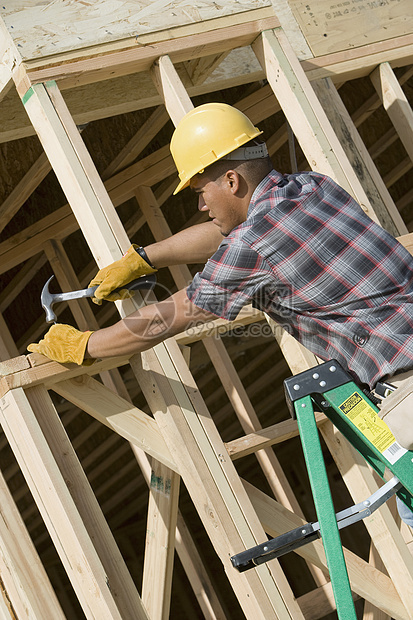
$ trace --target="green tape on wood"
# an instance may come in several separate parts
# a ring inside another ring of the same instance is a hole
[[[34,94],[36,86],[39,86],[37,85],[33,85],[33,86],[29,88],[22,98],[23,105],[25,105],[32,95]],[[56,81],[54,80],[50,80],[40,85],[44,85],[47,88],[52,88],[56,86]]]
[[[22,99],[23,105],[26,105],[27,102],[34,93],[34,91],[33,87],[30,87],[27,92],[23,95]]]

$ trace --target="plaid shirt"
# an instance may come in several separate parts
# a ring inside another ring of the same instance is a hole
[[[413,367],[413,257],[398,241],[368,217],[354,200],[330,178],[314,172],[283,175],[273,170],[257,187],[252,197],[246,221],[231,232],[222,242],[201,273],[197,273],[187,290],[188,298],[197,306],[227,320],[233,320],[244,305],[251,303],[268,314],[314,354],[325,360],[336,359],[360,382],[373,387],[378,380]]]

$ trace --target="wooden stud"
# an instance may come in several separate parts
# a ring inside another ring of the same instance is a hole
[[[389,116],[403,145],[411,160],[413,160],[413,112],[405,95],[389,63],[387,62],[379,65],[371,75],[371,80],[378,94],[382,101],[383,105]]]
[[[151,620],[168,620],[169,616],[175,544],[175,534],[177,522],[179,491],[179,476],[169,468],[160,463],[153,463],[150,485],[150,490],[148,512],[142,592],[142,599]]]
[[[275,615],[298,618],[302,615],[292,598],[283,573],[277,563],[272,562],[266,565],[264,572],[260,569],[237,575],[229,561],[229,555],[237,550],[253,545],[260,528],[255,515],[241,489],[238,476],[225,455],[225,449],[215,427],[176,344],[169,339],[161,346],[168,351],[168,358],[156,347],[144,354],[144,366],[139,368],[136,360],[132,361],[140,384],[157,421],[161,431],[169,445],[182,477],[212,542],[226,569],[227,574],[246,616],[268,618]],[[161,355],[162,363],[156,358]],[[280,598],[282,591],[283,603]]]
[[[43,253],[34,256],[26,262],[26,264],[22,267],[18,273],[0,293],[0,313],[4,312],[4,311],[24,289],[32,279],[35,273],[40,270],[47,260],[45,255]]]
[[[354,125],[341,99],[337,90],[331,80],[327,78],[321,81],[315,81],[311,84],[336,133],[353,168],[357,172],[358,176],[383,227],[395,236],[403,234],[408,232],[403,220],[370,155]]]
[[[129,617],[134,619],[147,617],[139,601],[139,597],[130,600],[128,612],[127,599],[117,602],[115,596],[119,585],[119,596],[124,586],[123,578],[118,580],[119,573],[105,570],[92,542],[89,534],[68,489],[48,444],[36,419],[30,403],[22,389],[9,391],[2,399],[0,417],[3,430],[11,446],[67,572],[87,618],[116,618]],[[51,415],[53,408],[45,396],[45,389],[40,386],[31,389],[32,404],[36,401],[43,404],[38,413],[44,415],[46,410]],[[103,554],[111,546],[106,532],[105,544],[99,552]],[[97,528],[97,523],[92,520],[89,524]],[[108,578],[115,580],[111,586]],[[58,442],[58,451],[63,447]],[[52,412],[56,420],[58,413]],[[47,418],[46,423],[52,423]],[[75,484],[75,490],[79,487]]]
[[[202,559],[199,553],[184,521],[181,514],[178,511],[178,521],[175,542],[176,549],[191,585],[199,605],[206,620],[219,620],[226,616],[219,600],[219,594],[213,587]]]
[[[352,168],[337,137],[334,133],[327,117],[289,43],[282,31],[278,30],[263,32],[254,44],[253,48],[261,64],[265,68],[268,80],[305,155],[312,169],[332,177],[336,182],[353,195],[368,215],[377,222],[377,219],[366,194]]]
[[[177,73],[176,70],[168,56],[162,56],[155,61],[152,70],[152,74],[156,88],[163,98],[167,112],[175,125],[176,126],[179,121],[193,106],[189,98],[188,94]]]
[[[18,618],[41,620],[48,617],[58,620],[64,620],[65,617],[45,570],[35,549],[32,541],[2,474],[0,474],[0,500],[2,517],[0,521],[0,564],[2,588],[7,592],[7,599],[10,599],[10,606]]]
[[[50,83],[46,86],[41,84],[35,85],[24,95],[25,108],[38,134],[43,146],[82,230],[99,267],[121,257],[121,250],[126,251],[130,244],[126,234],[86,148],[55,83]],[[86,204],[95,204],[99,217],[96,228],[92,235]],[[108,238],[114,236],[110,248],[104,241],[104,237]]]
[[[186,63],[185,66],[192,84],[197,85],[204,83],[205,81],[224,60],[228,56],[229,52],[227,51],[221,54],[220,54],[193,60]]]
[[[31,618],[35,620],[42,620],[45,615],[61,620],[65,617],[53,589],[14,500],[7,486],[3,473],[0,473],[0,504],[1,508],[0,531],[0,564],[2,595],[1,600],[4,605],[2,609],[5,618],[15,619],[15,614],[22,618]],[[16,371],[16,365],[6,364],[10,356],[16,353],[16,348],[3,318],[0,314],[0,359],[5,361],[1,362],[0,373]],[[22,356],[18,360],[26,359]]]

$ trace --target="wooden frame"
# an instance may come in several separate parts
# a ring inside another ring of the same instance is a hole
[[[92,367],[63,366],[36,355],[20,356],[5,329],[2,343],[1,424],[55,544],[86,617],[163,619],[169,616],[174,548],[178,549],[206,618],[224,614],[216,591],[206,595],[208,580],[177,508],[181,477],[246,618],[315,618],[334,607],[325,577],[326,569],[320,542],[299,550],[310,566],[317,588],[305,597],[296,597],[277,560],[242,574],[235,571],[228,558],[235,553],[303,523],[303,512],[270,446],[297,433],[296,424],[290,420],[264,430],[219,334],[223,322],[217,321],[214,326],[164,342],[141,356],[95,363]],[[256,115],[263,114],[265,96],[282,108],[311,166],[332,176],[357,198],[371,218],[388,223],[395,234],[404,235],[408,230],[370,162],[370,180],[364,184],[355,173],[353,154],[342,148],[335,121],[340,105],[337,99],[328,115],[321,104],[329,82],[318,82],[312,90],[308,77],[343,76],[354,67],[357,75],[376,60],[396,55],[395,40],[347,54],[336,52],[323,65],[321,59],[298,59],[278,19],[269,6],[236,14],[236,25],[221,17],[204,26],[183,26],[172,35],[167,31],[145,35],[141,48],[115,42],[96,49],[66,51],[46,61],[23,58],[3,25],[1,93],[9,89],[11,76],[45,152],[1,211],[3,226],[18,210],[22,200],[52,167],[69,203],[34,226],[16,244],[14,238],[0,245],[5,270],[31,257],[28,273],[38,264],[38,254],[43,250],[63,288],[78,288],[80,284],[61,243],[74,230],[80,227],[98,267],[118,259],[131,243],[115,207],[133,197],[138,201],[142,217],[131,223],[131,231],[146,221],[155,239],[163,239],[171,232],[161,210],[162,192],[153,192],[152,186],[175,172],[167,147],[132,164],[153,131],[170,118],[175,125],[192,106],[190,95],[194,88],[233,48],[250,45],[270,86],[255,107],[249,100],[242,103]],[[149,487],[148,520],[142,598],[133,582],[54,407],[48,391],[54,391],[129,442]],[[167,114],[161,108],[100,178],[61,92],[147,70]],[[413,559],[387,505],[365,523],[387,573],[346,550],[351,584],[355,594],[394,618],[406,620],[413,615]],[[246,435],[225,444],[192,376],[181,347],[192,340],[201,340]],[[360,458],[344,443],[323,416],[318,416],[319,429],[355,502],[361,501],[378,487],[375,479]],[[255,452],[276,500],[241,480],[232,461]],[[293,373],[317,364],[317,359],[272,326],[283,354]],[[129,363],[152,415],[133,406],[117,368]],[[399,92],[400,86],[386,63],[378,67],[371,78],[380,95]],[[24,581],[15,567],[10,573],[20,578],[20,593],[12,580],[4,584],[16,607],[31,604],[36,615],[37,600],[31,600]],[[412,132],[411,111],[400,105],[392,117],[396,130],[410,145]],[[97,328],[99,324],[86,305],[80,302],[74,311],[78,326]],[[187,267],[170,268],[176,287],[183,287],[191,276]],[[411,54],[411,35],[403,35],[396,62],[404,63]],[[121,317],[135,310],[143,299],[116,302]],[[266,319],[262,314],[249,309],[238,319],[239,324]],[[186,62],[192,76],[187,89],[180,64]],[[29,576],[31,581],[44,580],[47,589],[47,579],[39,572]],[[357,132],[350,119],[346,120],[357,146]],[[313,609],[321,594],[326,593],[326,604]],[[56,607],[52,617],[59,617],[59,606],[52,595],[50,605]],[[18,552],[11,550],[13,564],[18,564]],[[409,234],[400,239],[411,248]]]

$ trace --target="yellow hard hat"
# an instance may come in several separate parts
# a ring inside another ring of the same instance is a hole
[[[208,103],[197,107],[184,116],[174,131],[170,145],[171,153],[178,171],[180,182],[174,192],[174,195],[188,186],[192,177],[201,172],[208,166],[232,152],[262,133],[258,128],[254,126],[247,116],[237,109],[229,105],[221,103]],[[239,159],[245,159],[241,155]]]

